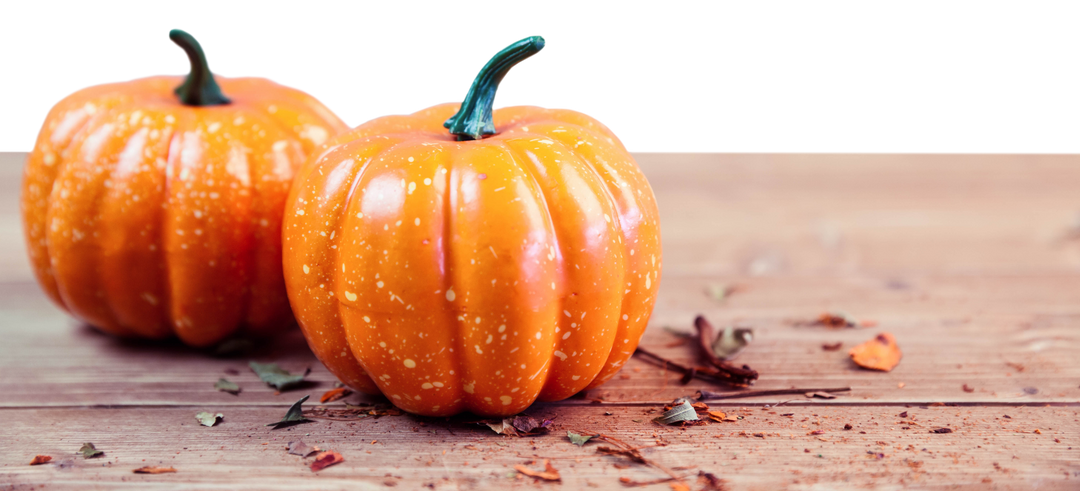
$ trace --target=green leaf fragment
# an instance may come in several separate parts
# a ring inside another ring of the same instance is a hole
[[[303,415],[302,404],[309,399],[310,395],[307,395],[302,398],[291,406],[282,420],[265,425],[277,428],[289,425],[293,423],[307,422],[308,420]]]
[[[653,420],[662,424],[669,425],[673,425],[685,421],[689,421],[698,420],[697,412],[690,402],[684,399],[682,403],[665,412]]]
[[[238,395],[241,390],[239,386],[235,383],[228,380],[224,378],[219,378],[219,380],[214,384],[214,388],[220,391],[226,392],[230,393],[234,395]]]
[[[248,366],[265,382],[269,385],[279,390],[285,390],[299,384],[303,381],[309,370],[302,374],[293,374],[281,368],[275,363],[267,363],[265,364],[251,361]]]
[[[572,443],[579,446],[584,446],[585,442],[586,443],[596,435],[584,435],[576,433],[571,431],[567,431],[567,436]]]
[[[196,414],[195,417],[199,422],[202,426],[212,427],[220,420],[224,417],[222,413],[211,414],[211,413],[203,411]]]
[[[93,443],[84,443],[78,452],[86,459],[94,458],[102,456],[105,454],[103,451],[96,449]]]
[[[733,358],[747,346],[753,339],[753,333],[752,329],[746,328],[739,328],[728,326],[723,329],[712,344],[711,347],[716,356],[721,359],[728,360]]]

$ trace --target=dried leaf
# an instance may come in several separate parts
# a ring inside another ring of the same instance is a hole
[[[579,446],[583,446],[591,439],[596,435],[584,435],[576,433],[572,431],[567,431],[567,436],[572,443]]]
[[[287,450],[289,454],[301,456],[306,458],[312,454],[322,451],[318,446],[311,446],[300,440],[288,442]]]
[[[844,343],[840,342],[835,342],[837,343],[827,344],[822,344],[821,348],[825,351],[836,351],[840,349]]]
[[[178,471],[175,468],[171,467],[149,466],[146,466],[133,470],[133,473],[142,474],[151,474],[174,473]]]
[[[527,476],[542,479],[548,481],[562,481],[558,471],[552,466],[548,460],[544,460],[543,462],[545,469],[544,471],[535,471],[522,465],[515,465],[514,469],[520,473]]]
[[[86,459],[94,458],[102,456],[105,454],[103,451],[96,449],[93,443],[84,443],[78,452]]]
[[[935,433],[942,434],[947,433],[951,433],[954,431],[950,428],[944,427],[940,428],[936,428],[932,430],[930,430],[930,433]]]
[[[195,416],[201,425],[209,427],[213,426],[220,420],[224,417],[222,413],[212,414],[208,412],[203,411],[196,414]]]
[[[512,424],[512,420],[508,419],[504,419],[497,422],[485,422],[486,425],[498,434],[510,436],[517,436],[517,432]]]
[[[672,425],[687,421],[695,421],[699,419],[696,411],[689,401],[683,399],[682,403],[665,412],[660,416],[653,420],[666,425]]]
[[[889,372],[900,362],[902,354],[893,335],[887,332],[882,332],[872,339],[853,348],[849,352],[851,359],[858,365],[864,368]]]
[[[33,466],[35,465],[39,465],[47,463],[51,461],[53,457],[46,455],[36,455],[32,460],[29,465]]]
[[[343,387],[338,387],[333,389],[329,390],[322,395],[320,399],[320,403],[326,403],[335,401],[343,398],[353,393],[350,389]]]
[[[967,383],[963,384],[962,389],[965,392],[970,393],[975,391],[975,389],[966,384]]]
[[[301,383],[310,371],[310,369],[306,370],[303,374],[293,374],[281,368],[275,363],[270,363],[264,364],[251,361],[248,366],[265,382],[269,385],[279,390],[286,390]]]
[[[313,472],[319,471],[327,467],[343,462],[344,458],[338,452],[332,451],[326,451],[316,455],[315,460],[310,467]]]
[[[752,329],[746,328],[738,328],[730,326],[724,328],[711,345],[713,351],[717,357],[724,360],[728,360],[732,359],[748,345],[753,339]]]
[[[303,416],[302,405],[311,395],[307,395],[302,398],[291,406],[282,420],[274,423],[267,424],[266,426],[272,426],[276,429],[286,426],[303,422],[307,422],[310,421]]]
[[[719,411],[708,411],[707,413],[708,417],[714,421],[719,422],[724,422],[727,418],[726,413]]]
[[[241,392],[241,388],[236,384],[224,378],[219,378],[219,380],[214,384],[214,388],[220,391],[227,392],[237,396]]]
[[[824,392],[808,392],[804,394],[808,398],[836,399],[834,398],[838,397],[830,393]]]

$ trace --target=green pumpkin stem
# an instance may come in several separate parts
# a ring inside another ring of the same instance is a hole
[[[510,68],[540,51],[546,43],[541,36],[533,36],[521,40],[509,46],[498,53],[486,64],[476,77],[458,112],[444,123],[444,127],[448,128],[450,133],[456,135],[459,141],[470,140],[477,140],[496,133],[493,121],[493,102],[499,84]]]
[[[176,29],[170,31],[169,36],[172,41],[184,49],[190,61],[191,70],[184,83],[177,87],[174,91],[184,105],[193,106],[208,106],[230,104],[230,99],[223,95],[210,70],[204,53],[200,45],[194,37],[182,30]]]

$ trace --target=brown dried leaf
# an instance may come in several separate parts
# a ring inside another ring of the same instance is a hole
[[[721,422],[725,421],[727,417],[726,413],[719,411],[708,411],[707,414],[710,419],[717,422]]]
[[[171,467],[153,466],[146,466],[133,470],[133,473],[142,474],[151,474],[174,473],[178,471],[175,468]]]
[[[326,391],[320,398],[320,403],[326,403],[335,401],[346,397],[353,393],[350,389],[343,387],[339,387]]]
[[[837,351],[842,347],[843,343],[841,342],[835,342],[837,343],[827,344],[822,344],[821,348],[825,351]]]
[[[833,394],[825,392],[808,392],[804,394],[808,398],[835,399],[837,396]]]
[[[338,452],[332,451],[326,451],[316,455],[315,461],[309,466],[314,473],[328,467],[343,462],[344,458]]]
[[[858,365],[864,368],[889,372],[900,362],[902,354],[893,335],[888,332],[882,332],[872,339],[853,348],[849,352],[851,359]]]
[[[39,465],[47,463],[51,461],[53,457],[46,455],[36,455],[32,460],[29,465],[33,466],[35,465]]]
[[[966,384],[967,383],[963,384],[962,389],[965,392],[970,393],[975,391],[975,389]]]
[[[523,465],[515,465],[514,469],[520,473],[527,476],[542,479],[548,481],[562,481],[558,471],[552,466],[548,460],[544,460],[543,462],[545,469],[544,471],[535,471]]]

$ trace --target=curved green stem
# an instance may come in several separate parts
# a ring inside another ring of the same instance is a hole
[[[191,106],[207,106],[228,104],[232,101],[223,95],[210,70],[204,53],[200,45],[193,36],[179,29],[170,30],[169,36],[171,40],[185,50],[191,65],[191,70],[184,83],[177,87],[174,91],[183,104]]]
[[[494,98],[499,84],[510,69],[515,65],[540,51],[546,43],[541,36],[533,36],[521,40],[509,46],[498,53],[485,65],[474,80],[470,89],[458,112],[443,124],[459,140],[479,140],[485,136],[495,134],[492,111]]]

